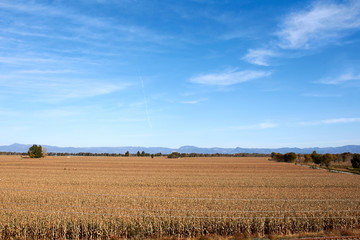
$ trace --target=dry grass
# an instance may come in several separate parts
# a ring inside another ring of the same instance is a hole
[[[255,234],[261,236],[273,234],[293,234],[307,232],[330,231],[336,229],[358,229],[360,221],[360,176],[344,174],[331,173],[324,170],[316,170],[290,164],[269,161],[265,158],[186,158],[182,159],[122,157],[47,157],[43,159],[23,159],[19,156],[0,156],[0,238],[96,238],[141,237],[199,237],[212,234],[226,236],[244,236]]]

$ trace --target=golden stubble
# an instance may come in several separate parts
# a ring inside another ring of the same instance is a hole
[[[48,157],[40,159],[21,158],[20,156],[0,156],[0,236],[23,237],[29,236],[35,238],[49,237],[72,238],[128,237],[141,236],[145,237],[160,236],[194,237],[209,234],[233,235],[237,233],[286,234],[293,232],[322,231],[328,228],[357,228],[360,218],[360,176],[348,174],[331,173],[325,170],[317,170],[291,164],[273,162],[263,158],[209,157],[170,159],[163,157],[78,157]]]

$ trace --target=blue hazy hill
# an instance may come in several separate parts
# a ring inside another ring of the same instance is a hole
[[[205,153],[209,154],[220,153],[226,154],[243,153],[256,153],[269,154],[272,152],[276,152],[283,153],[292,152],[305,154],[306,153],[312,153],[314,150],[318,153],[331,153],[333,154],[347,152],[356,153],[360,153],[360,145],[349,145],[337,147],[325,147],[321,148],[317,147],[309,148],[292,148],[288,147],[280,148],[243,148],[239,147],[233,148],[220,148],[216,147],[210,148],[201,148],[193,146],[183,146],[179,148],[151,147],[142,147],[140,146],[136,147],[132,146],[112,147],[61,147],[45,145],[41,145],[46,148],[48,152],[69,153],[78,153],[82,152],[99,153],[124,153],[128,151],[131,153],[136,153],[137,151],[149,153],[157,153],[170,154],[171,152],[190,153]],[[15,143],[10,145],[4,146],[0,146],[0,152],[27,152],[29,148],[33,144],[23,144]]]

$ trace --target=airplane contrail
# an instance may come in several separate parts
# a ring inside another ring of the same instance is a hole
[[[152,128],[152,124],[151,123],[149,114],[148,110],[148,106],[145,90],[144,83],[140,73],[139,71],[139,76],[141,83],[143,95],[145,104],[145,108],[146,112],[147,120],[149,127]]]

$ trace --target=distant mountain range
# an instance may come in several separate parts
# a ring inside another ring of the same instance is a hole
[[[173,152],[186,153],[205,153],[209,154],[220,153],[226,154],[245,153],[256,153],[269,154],[272,152],[284,153],[291,152],[306,154],[315,151],[318,153],[331,153],[331,154],[347,152],[356,153],[360,153],[360,145],[350,145],[338,147],[328,147],[320,148],[316,147],[312,148],[239,148],[241,147],[233,148],[200,148],[193,146],[183,146],[179,148],[150,147],[131,147],[133,146],[118,147],[61,147],[45,145],[41,145],[46,148],[48,152],[65,153],[78,153],[82,152],[99,153],[125,153],[127,150],[131,153],[136,153],[137,151],[149,153],[156,153],[169,154]],[[28,144],[21,144],[16,143],[6,146],[0,146],[0,152],[27,152],[32,145]]]

